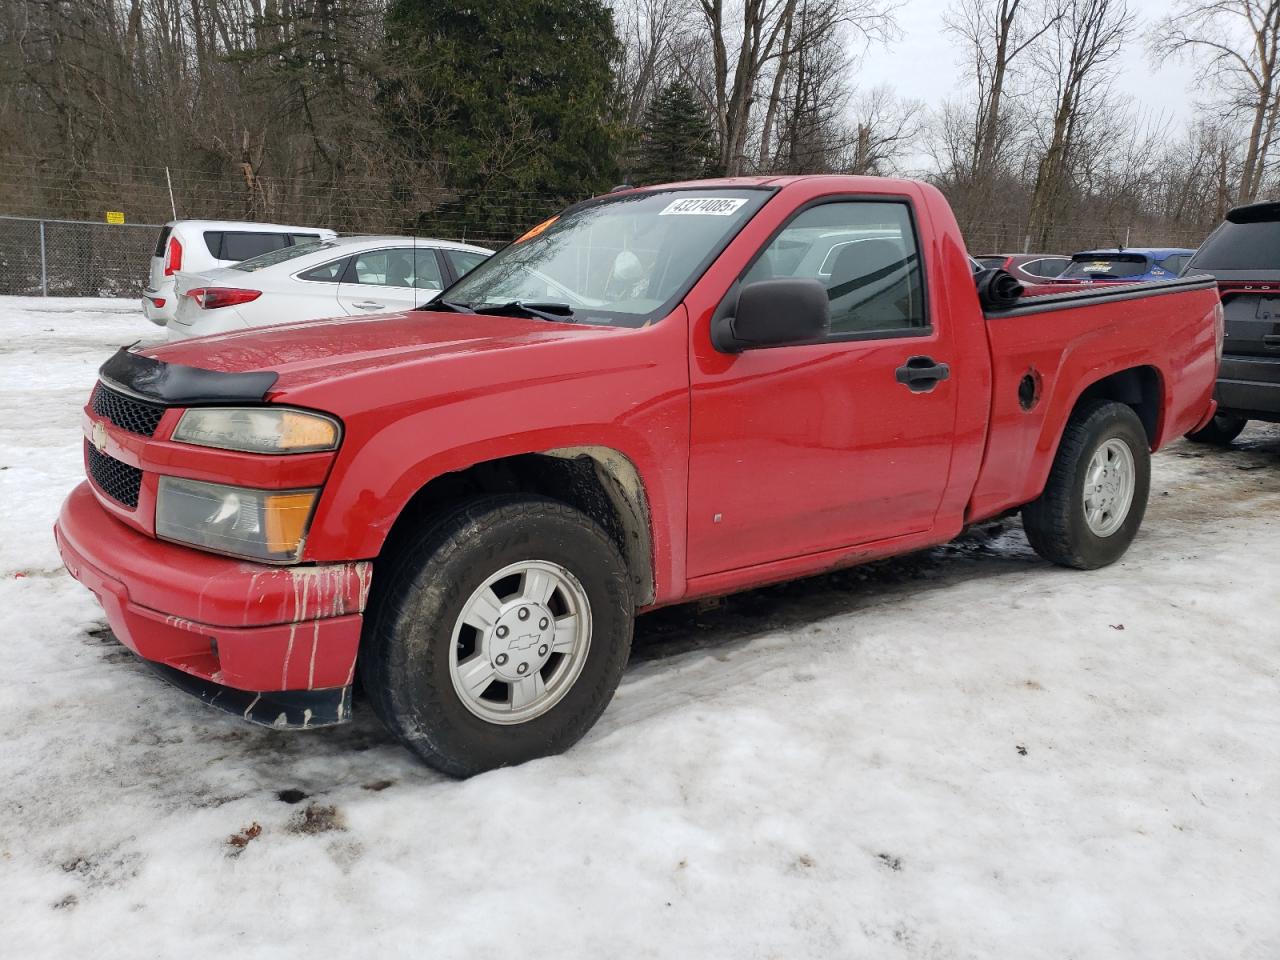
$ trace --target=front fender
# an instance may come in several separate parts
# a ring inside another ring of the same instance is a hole
[[[602,356],[592,372],[503,384],[495,383],[390,407],[375,402],[369,410],[343,415],[346,435],[318,505],[302,559],[315,562],[376,557],[400,513],[419,490],[438,477],[490,461],[583,447],[612,449],[631,463],[641,480],[650,518],[655,580],[660,597],[683,583],[688,447],[689,402],[684,318],[671,317],[640,337],[630,337],[628,362]]]

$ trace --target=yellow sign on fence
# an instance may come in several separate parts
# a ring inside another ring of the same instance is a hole
[[[121,211],[106,211],[106,222],[110,224],[125,224],[125,214]]]

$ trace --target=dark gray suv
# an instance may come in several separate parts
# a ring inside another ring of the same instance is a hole
[[[1225,333],[1223,353],[1215,394],[1219,409],[1213,421],[1189,438],[1193,441],[1226,445],[1236,438],[1250,419],[1280,422],[1280,202],[1264,202],[1235,208],[1199,248],[1182,275],[1211,274],[1218,282],[1225,313]]]

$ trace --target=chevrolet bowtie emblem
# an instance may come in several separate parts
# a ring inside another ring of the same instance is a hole
[[[105,453],[107,438],[106,431],[101,421],[94,421],[91,431],[91,442],[95,448],[100,453]]]

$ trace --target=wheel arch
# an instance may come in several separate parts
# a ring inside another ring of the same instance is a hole
[[[617,546],[630,571],[637,607],[654,602],[656,587],[651,510],[643,478],[633,461],[618,449],[602,445],[576,445],[500,457],[434,476],[412,494],[396,517],[382,545],[381,557],[397,551],[404,540],[442,510],[472,496],[494,493],[527,493],[549,497],[582,511],[600,524]]]
[[[1048,480],[1068,425],[1081,407],[1094,400],[1110,400],[1132,407],[1141,422],[1151,450],[1157,449],[1163,441],[1163,413],[1167,402],[1165,378],[1157,367],[1147,364],[1139,364],[1109,371],[1090,380],[1079,389],[1069,404],[1064,404],[1058,416],[1045,418],[1038,447],[1043,453],[1033,474],[1034,482],[1024,495],[1024,501],[1039,496]]]
[[[1156,449],[1160,442],[1164,404],[1164,379],[1156,366],[1142,365],[1119,370],[1099,378],[1085,387],[1076,398],[1067,417],[1068,422],[1082,405],[1093,400],[1110,400],[1130,406],[1134,410],[1142,424],[1151,450]],[[1065,426],[1065,421],[1059,429],[1059,443]]]

